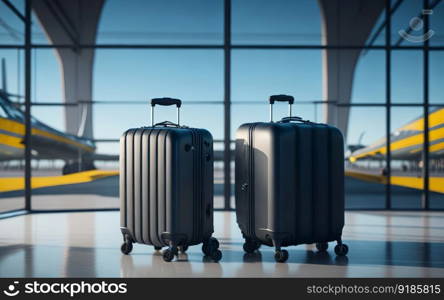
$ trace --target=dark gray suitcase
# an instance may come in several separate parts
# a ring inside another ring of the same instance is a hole
[[[179,125],[179,110],[182,102],[178,99],[166,98],[158,98],[151,101],[152,121],[154,118],[154,108],[155,104],[164,105],[176,105],[178,119],[177,124],[167,121],[147,127],[136,128],[127,130],[120,139],[120,169],[121,231],[125,240],[120,250],[125,254],[131,253],[133,243],[152,245],[157,250],[167,246],[163,253],[164,261],[171,261],[179,250],[185,252],[188,246],[203,243],[202,249],[205,255],[210,256],[214,261],[219,261],[223,254],[218,250],[219,242],[212,236],[213,230],[213,144],[212,135],[205,129],[190,128]]]
[[[343,244],[341,238],[344,221],[344,155],[342,134],[337,128],[323,124],[316,124],[291,115],[291,106],[295,100],[292,96],[276,95],[270,97],[270,122],[249,123],[241,125],[236,134],[235,179],[236,185],[235,189],[237,222],[245,239],[244,250],[251,254],[263,244],[276,247],[275,260],[282,263],[288,259],[288,252],[280,248],[284,246],[315,243],[319,251],[327,251],[329,241],[338,241],[335,249],[336,255],[346,255],[348,251],[347,245]],[[275,101],[289,102],[290,116],[278,122],[272,122],[272,108]]]

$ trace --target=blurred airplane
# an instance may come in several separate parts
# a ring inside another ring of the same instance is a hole
[[[80,171],[95,169],[94,164],[94,159],[107,160],[118,160],[117,156],[113,155],[100,155],[95,153],[96,147],[92,140],[68,134],[55,129],[39,121],[35,118],[31,116],[31,121],[32,147],[31,152],[32,158],[39,159],[60,159],[65,161],[65,165],[63,169],[63,174],[67,174]],[[6,76],[6,65],[4,59],[2,59],[2,87],[0,90],[0,161],[15,160],[19,160],[24,159],[24,153],[25,119],[24,112],[20,109],[18,105],[10,100],[11,97],[15,97],[20,98],[21,96],[11,94],[7,91]]]
[[[424,135],[424,118],[421,116],[395,131],[390,137],[391,156],[393,160],[420,161],[423,149]],[[430,158],[444,158],[444,108],[436,109],[429,114],[429,154]],[[348,155],[348,160],[353,163],[363,159],[383,160],[386,156],[387,150],[385,138],[381,138],[374,143],[368,146],[358,145],[353,149],[349,148],[351,154]]]

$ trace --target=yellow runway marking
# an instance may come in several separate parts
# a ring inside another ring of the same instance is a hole
[[[59,176],[36,177],[32,177],[31,184],[32,188],[37,188],[53,186],[74,184],[81,183],[90,182],[102,178],[118,175],[118,171],[93,170],[91,171],[86,171],[67,175]],[[0,192],[5,192],[23,190],[24,188],[24,177],[11,177],[9,178],[0,178]]]
[[[398,176],[391,176],[391,183],[394,185],[423,190],[423,179],[418,177]],[[376,183],[385,184],[387,181],[385,177],[381,175],[369,174],[361,172],[347,170],[345,172],[346,176],[352,177],[366,181],[374,182]],[[429,190],[435,192],[440,193],[444,193],[444,177],[429,177]]]

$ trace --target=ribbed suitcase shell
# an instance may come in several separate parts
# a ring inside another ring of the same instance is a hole
[[[134,242],[151,245],[158,247],[177,245],[193,245],[198,244],[209,238],[213,232],[213,140],[211,135],[207,130],[181,127],[156,126],[130,129],[121,136],[120,143],[120,171],[121,229],[123,234],[128,236]]]
[[[281,122],[273,123],[246,123],[237,130],[236,141],[235,187],[237,221],[244,236],[270,246],[284,246],[340,240],[344,223],[344,161],[343,138],[341,132],[336,128],[325,124]]]

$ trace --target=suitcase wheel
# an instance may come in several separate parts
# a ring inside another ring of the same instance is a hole
[[[220,261],[222,257],[222,252],[219,250],[217,250],[213,252],[211,256],[212,260],[216,262]]]
[[[316,247],[319,252],[323,252],[327,251],[328,247],[328,243],[326,242],[322,242],[320,243],[316,243]]]
[[[280,263],[286,262],[289,256],[288,251],[284,249],[285,250],[276,250],[274,257],[276,262],[282,262]]]
[[[348,246],[345,244],[337,244],[334,249],[335,253],[339,256],[343,256],[347,255],[348,251]]]
[[[178,247],[180,248],[179,249],[181,253],[185,253],[188,249],[188,245],[182,245]]]
[[[171,262],[178,253],[178,249],[176,248],[167,248],[169,249],[165,249],[162,253],[163,260],[166,262]]]
[[[222,257],[222,253],[219,249],[218,251],[219,245],[219,243],[217,239],[213,237],[212,236],[209,240],[204,242],[202,246],[202,251],[205,255],[206,256],[211,257],[212,260],[216,262],[218,262]]]
[[[160,251],[162,248],[163,247],[158,246],[154,246],[154,248],[156,251]]]
[[[245,252],[250,254],[259,249],[261,245],[262,244],[258,241],[254,241],[250,239],[246,239],[244,245],[243,243],[243,248]]]
[[[126,255],[127,255],[132,251],[133,247],[133,246],[132,242],[127,241],[125,242],[121,245],[121,252]]]

